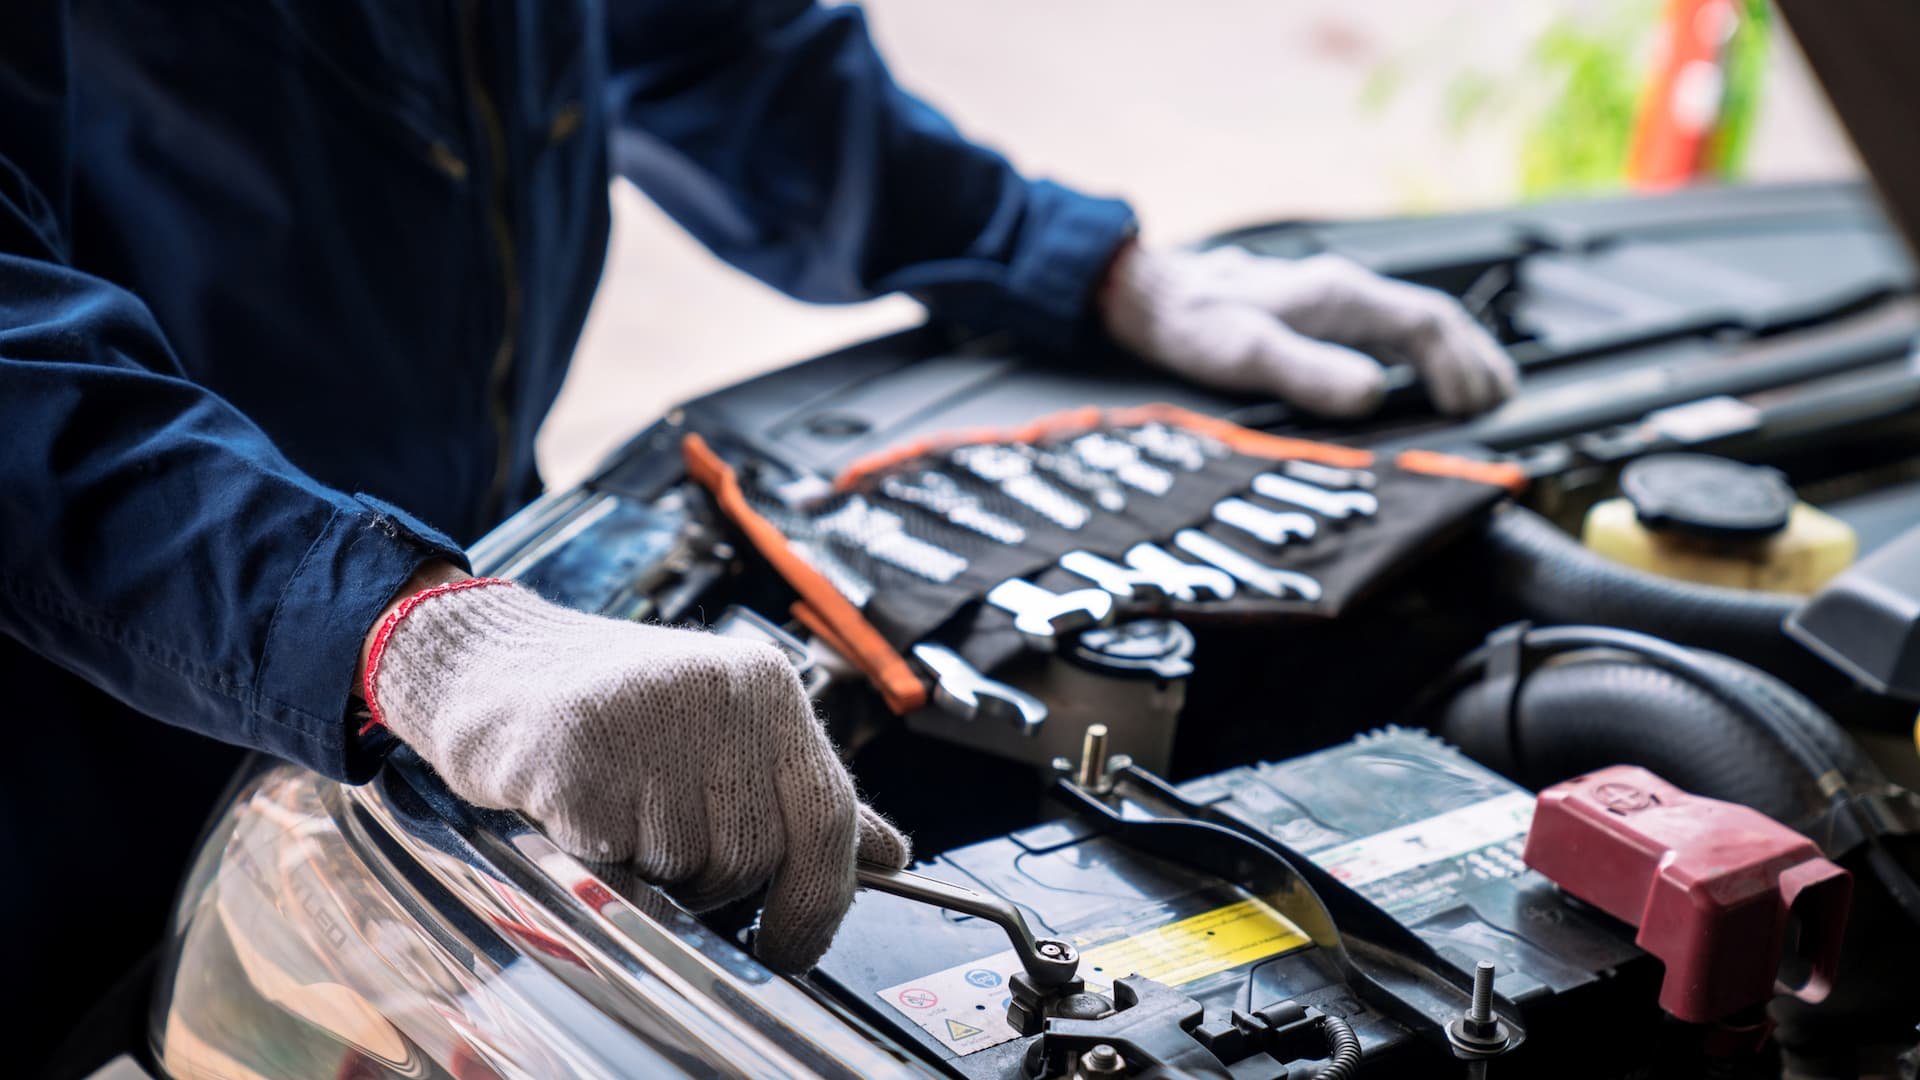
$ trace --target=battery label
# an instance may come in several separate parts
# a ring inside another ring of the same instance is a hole
[[[1530,824],[1536,798],[1529,792],[1517,791],[1464,806],[1414,823],[1310,853],[1309,857],[1336,878],[1356,889],[1409,871],[1444,861],[1526,834]]]
[[[1112,979],[1138,974],[1174,987],[1299,948],[1310,942],[1293,923],[1263,901],[1250,898],[1196,914],[1157,928],[1093,945],[1076,937],[1073,943],[1081,950],[1080,974],[1091,991],[1109,993]],[[1018,1037],[1004,1016],[1010,1000],[1009,980],[1022,970],[1015,952],[1008,950],[878,991],[881,999],[961,1057]]]

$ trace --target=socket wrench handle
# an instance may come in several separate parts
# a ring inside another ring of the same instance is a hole
[[[856,876],[859,887],[887,893],[983,919],[1001,927],[1008,935],[1030,981],[1038,988],[1052,988],[1069,982],[1077,976],[1079,956],[1070,943],[1050,938],[1035,939],[1021,911],[1011,902],[944,881],[866,861],[856,862]]]

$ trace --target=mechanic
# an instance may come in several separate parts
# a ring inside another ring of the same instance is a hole
[[[230,755],[146,718],[362,783],[402,739],[471,802],[526,811],[581,858],[627,864],[697,908],[769,888],[756,947],[773,967],[800,971],[821,955],[850,900],[854,854],[902,865],[906,841],[862,804],[791,671],[773,650],[685,630],[616,622],[560,609],[513,585],[468,580],[461,547],[538,493],[533,436],[557,391],[602,270],[612,174],[628,177],[720,257],[795,298],[836,303],[907,291],[944,319],[1007,332],[1062,354],[1114,339],[1148,361],[1216,387],[1280,397],[1329,416],[1365,413],[1382,395],[1381,352],[1412,361],[1442,410],[1476,411],[1507,395],[1515,377],[1501,350],[1451,300],[1326,257],[1291,261],[1140,249],[1128,206],[1023,176],[892,82],[857,8],[784,0],[692,4],[469,0],[458,3],[194,4],[39,0],[0,16],[0,484],[0,646],[14,723],[0,839],[15,960],[10,1028],[49,1035],[161,936],[161,913]]]

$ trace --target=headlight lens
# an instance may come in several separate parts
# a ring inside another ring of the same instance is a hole
[[[466,809],[423,770],[393,766],[372,786],[349,789],[287,764],[262,764],[242,782],[208,837],[183,888],[151,1021],[157,1061],[180,1078],[442,1076],[905,1075],[911,1068],[789,983],[774,977],[655,893],[638,897],[647,911],[620,897],[517,817]]]

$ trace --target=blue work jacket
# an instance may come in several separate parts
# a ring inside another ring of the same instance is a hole
[[[362,640],[378,613],[423,560],[448,557],[535,491],[533,436],[556,393],[602,269],[611,173],[627,176],[721,257],[799,299],[837,303],[906,290],[943,315],[1063,347],[1082,329],[1091,285],[1132,222],[1125,205],[1024,178],[892,82],[857,8],[786,0],[585,0],[202,0],[20,0],[0,16],[0,630],[31,656],[64,667],[144,714],[354,780],[368,775],[378,756],[353,734],[351,684]],[[34,700],[31,669],[7,688],[16,702]]]

